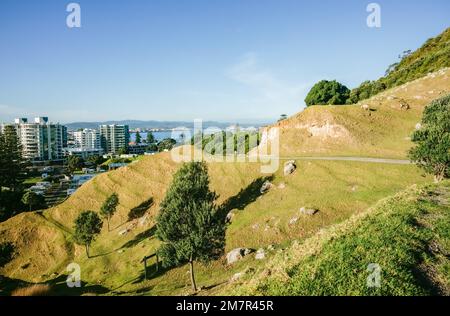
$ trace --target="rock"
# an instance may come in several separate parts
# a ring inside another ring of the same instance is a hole
[[[302,214],[311,216],[316,214],[319,211],[315,209],[308,209],[304,207],[303,206],[300,210],[301,215]]]
[[[238,272],[240,273],[236,273],[231,277],[230,282],[234,282],[238,280],[243,277],[245,273],[243,272]]]
[[[255,259],[257,260],[261,260],[265,259],[265,252],[263,248],[261,248],[256,252]]]
[[[400,99],[400,109],[404,110],[408,110],[410,109],[410,105],[403,99]]]
[[[127,229],[126,229],[119,231],[118,235],[119,234],[121,236],[122,236],[128,233],[129,230]]]
[[[291,225],[295,224],[298,220],[298,217],[293,217],[295,218],[291,218],[289,222],[290,226]]]
[[[278,186],[279,189],[284,189],[286,187],[285,183],[280,183]]]
[[[256,230],[259,229],[259,224],[254,224],[253,226],[252,224],[252,229]]]
[[[422,128],[422,124],[421,123],[417,123],[415,126],[416,131],[417,130],[420,130]]]
[[[231,223],[235,215],[236,214],[232,211],[231,211],[226,215],[225,222],[226,223]]]
[[[287,162],[286,162],[284,166],[284,175],[286,176],[293,173],[296,169],[296,165],[294,160],[292,160]]]
[[[272,187],[273,186],[271,182],[270,184],[270,181],[265,181],[261,187],[260,189],[260,193],[263,194],[270,190]]]
[[[252,250],[248,248],[236,248],[228,253],[226,256],[228,265],[232,264],[236,262],[252,252]]]
[[[361,107],[363,110],[367,111],[371,110],[370,109],[369,105],[365,104],[364,103]]]

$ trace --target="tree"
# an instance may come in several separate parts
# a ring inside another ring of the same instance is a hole
[[[68,168],[71,173],[75,172],[74,171],[82,169],[84,165],[84,163],[83,159],[75,155],[73,155],[68,157]]]
[[[156,140],[152,132],[150,131],[147,132],[146,140],[147,144],[152,144],[156,142]]]
[[[42,208],[45,207],[45,200],[43,196],[35,193],[31,191],[26,191],[23,195],[21,200],[23,204],[29,207],[29,211],[31,211],[34,209]]]
[[[0,268],[4,267],[4,266],[12,260],[14,253],[14,245],[10,242],[2,242],[4,243],[0,243]]]
[[[0,194],[3,187],[7,187],[11,190],[15,191],[19,190],[25,173],[25,162],[22,157],[22,149],[15,126],[10,125],[5,125],[1,134],[0,132]]]
[[[449,95],[433,101],[425,108],[423,115],[421,128],[413,132],[412,141],[417,145],[409,151],[409,158],[428,173],[434,175],[436,183],[450,176],[450,93]]]
[[[135,135],[135,142],[136,144],[140,144],[141,142],[141,136],[139,131],[137,131]]]
[[[345,104],[350,95],[350,91],[347,87],[336,81],[331,81],[323,80],[315,84],[306,97],[305,102],[307,106],[316,105],[328,105]]]
[[[97,236],[101,231],[103,223],[99,216],[98,216],[96,212],[90,211],[84,211],[76,218],[75,223],[75,232],[74,236],[77,243],[85,246],[86,252],[87,257],[90,259],[89,250],[91,243],[95,240]]]
[[[193,291],[197,290],[194,273],[194,261],[207,262],[218,258],[224,249],[225,239],[225,230],[224,221],[220,219],[215,202],[217,197],[216,193],[209,190],[209,180],[206,163],[202,162],[191,162],[183,165],[176,173],[169,189],[160,206],[160,212],[157,218],[156,236],[163,242],[158,252],[163,261],[163,266],[173,266],[189,262],[191,283]]]
[[[158,143],[158,151],[161,152],[167,150],[171,150],[174,146],[176,144],[176,140],[175,140],[171,138],[168,138],[164,139]]]
[[[123,147],[119,149],[118,154],[120,155],[124,155],[128,153],[128,151],[127,147]]]
[[[100,165],[106,161],[102,156],[98,155],[92,155],[87,158],[86,161],[87,162],[95,166],[96,166]]]
[[[109,225],[111,217],[113,216],[119,203],[119,199],[117,194],[115,193],[114,193],[108,197],[103,204],[101,208],[100,214],[105,218],[107,219],[107,223],[108,231],[110,231],[110,225]]]

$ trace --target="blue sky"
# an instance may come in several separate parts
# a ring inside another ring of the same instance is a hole
[[[450,0],[415,1],[397,0],[370,1],[354,0],[303,1],[299,0],[88,0],[72,1],[80,4],[82,28],[70,30],[66,25],[66,7],[71,1],[55,0],[0,0],[0,121],[9,121],[18,116],[47,115],[54,121],[64,122],[130,119],[154,120],[192,120],[197,117],[207,120],[254,122],[275,120],[281,113],[294,114],[304,107],[304,98],[309,88],[317,81],[323,79],[336,79],[351,88],[368,79],[376,79],[383,75],[388,65],[396,61],[398,54],[407,49],[416,49],[427,39],[437,35],[450,25]],[[372,1],[381,5],[382,28],[368,28],[366,7]]]

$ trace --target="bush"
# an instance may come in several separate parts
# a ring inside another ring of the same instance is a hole
[[[425,108],[422,120],[422,127],[413,133],[412,140],[417,145],[409,151],[409,156],[414,162],[428,173],[434,175],[437,182],[450,176],[450,94],[444,97],[433,101]]]
[[[347,87],[336,81],[331,81],[323,80],[315,84],[306,97],[305,102],[307,106],[316,105],[329,105],[346,104],[347,100],[350,95],[350,91]]]

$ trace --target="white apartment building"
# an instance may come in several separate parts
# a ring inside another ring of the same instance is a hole
[[[64,158],[63,148],[67,146],[67,128],[59,123],[54,124],[49,122],[47,117],[36,117],[33,122],[28,122],[28,118],[19,118],[11,125],[15,127],[17,131],[19,139],[22,145],[23,157],[27,159],[44,161],[47,160],[56,160]]]
[[[130,140],[129,128],[128,125],[100,125],[101,145],[105,152],[106,153],[111,153],[116,154],[122,149],[128,149],[128,145]]]
[[[85,129],[81,131],[77,131],[73,133],[75,146],[76,148],[87,149],[98,149],[102,148],[101,145],[101,140],[100,133],[98,130],[92,129]]]

